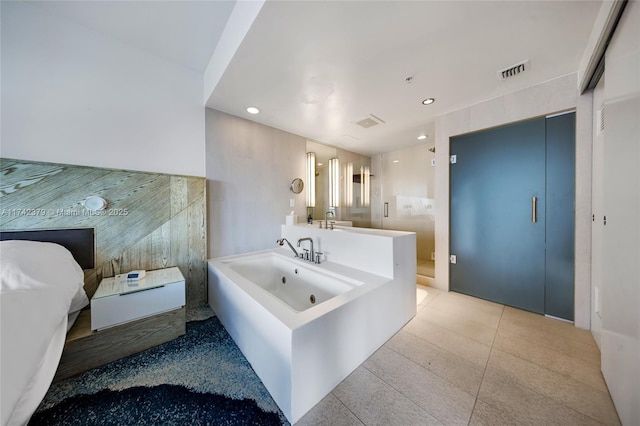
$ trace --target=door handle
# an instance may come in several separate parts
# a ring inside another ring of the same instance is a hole
[[[388,217],[389,216],[389,212],[388,207],[389,209],[389,204],[390,203],[386,202],[384,204],[384,217]]]
[[[536,223],[537,221],[537,197],[533,196],[535,197],[532,197],[532,220],[531,218],[532,223]]]

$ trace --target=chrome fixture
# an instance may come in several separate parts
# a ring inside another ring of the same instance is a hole
[[[304,188],[304,183],[302,179],[300,178],[296,178],[292,180],[290,187],[290,191],[294,193],[294,194],[298,194],[301,193]]]
[[[287,243],[290,248],[294,253],[296,258],[298,257],[302,258],[302,255],[298,253],[288,240],[285,238],[281,238],[276,241],[278,245],[283,246],[285,242]],[[298,241],[298,246],[300,246],[299,242]]]
[[[327,218],[329,214],[333,215],[334,219],[336,217],[335,212],[330,210],[326,212],[325,213],[324,217],[325,217],[324,225],[325,229],[328,229],[327,222]]]
[[[314,259],[314,251],[313,242],[312,238],[308,237],[304,237],[306,238],[300,238],[297,243],[297,246],[300,247],[302,241],[309,241],[310,243],[310,252],[309,254],[309,250],[305,249],[305,254],[300,256],[305,260],[312,261],[313,263]]]

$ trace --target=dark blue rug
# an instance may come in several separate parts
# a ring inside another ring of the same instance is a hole
[[[54,383],[28,425],[288,425],[287,421],[242,354],[216,317],[205,320],[188,322],[186,335],[165,344],[111,363],[69,379]]]

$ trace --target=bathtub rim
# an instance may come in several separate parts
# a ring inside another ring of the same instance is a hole
[[[387,277],[372,274],[365,271],[326,261],[318,265],[299,259],[294,258],[291,253],[282,248],[275,248],[222,257],[209,259],[208,263],[220,274],[238,286],[243,292],[256,301],[292,331],[361,296],[394,280]],[[357,286],[326,301],[302,311],[296,311],[272,294],[260,286],[254,283],[229,267],[228,263],[241,258],[259,257],[277,255],[278,256],[301,266],[316,269],[325,274],[338,278],[344,277],[348,281],[362,282]]]

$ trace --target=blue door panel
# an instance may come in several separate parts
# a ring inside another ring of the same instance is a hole
[[[544,313],[545,245],[544,225],[545,221],[545,119],[541,118],[480,132],[451,138],[451,154],[456,156],[457,162],[450,167],[451,196],[450,219],[451,253],[456,255],[457,263],[450,266],[450,281],[452,290],[539,313]],[[536,222],[533,222],[533,196],[537,201]]]
[[[575,112],[547,119],[541,118],[451,138],[451,154],[456,156],[456,163],[450,166],[450,253],[456,255],[456,263],[450,265],[450,286],[452,290],[531,311],[573,320],[574,282]]]
[[[546,264],[545,287],[545,313],[557,317],[569,320],[574,320],[574,248],[575,232],[574,228],[575,206],[575,113],[571,113],[548,118],[546,122],[546,165],[546,218]]]

